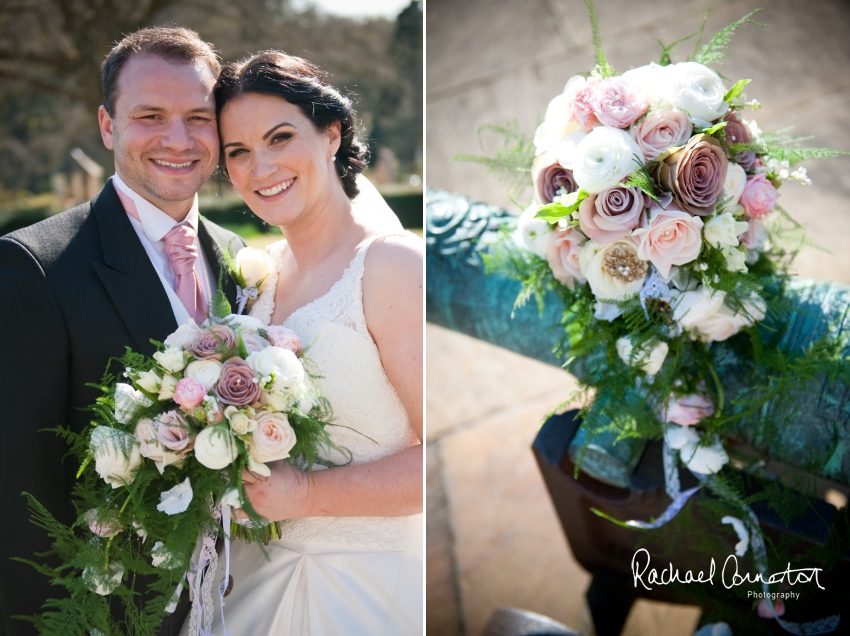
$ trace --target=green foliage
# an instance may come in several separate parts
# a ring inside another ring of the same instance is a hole
[[[734,99],[738,98],[743,92],[745,86],[753,80],[750,79],[743,79],[736,82],[730,90],[726,93],[724,97],[724,101],[729,102]]]
[[[581,202],[589,196],[584,190],[580,189],[567,195],[559,201],[548,204],[540,207],[534,217],[545,220],[550,223],[556,223],[561,219],[574,214],[578,209]]]
[[[686,41],[696,36],[698,36],[695,52],[701,42],[702,34],[709,14],[708,10],[703,19],[703,21],[699,29],[693,33],[683,37],[675,41],[669,45],[664,45],[660,39],[656,39],[662,51],[658,64],[662,66],[666,66],[672,64],[671,54],[674,47],[681,43]]]
[[[513,121],[503,126],[498,126],[486,124],[481,126],[478,131],[479,143],[483,151],[482,132],[492,132],[503,138],[503,146],[496,150],[495,157],[489,157],[473,155],[455,155],[453,160],[479,163],[485,165],[488,173],[496,175],[505,185],[510,196],[514,199],[518,198],[528,187],[530,182],[530,168],[535,156],[535,148],[532,140],[521,132],[518,122]]]
[[[659,202],[652,177],[647,169],[643,164],[641,159],[635,158],[638,167],[631,173],[627,177],[627,179],[624,185],[628,187],[638,187],[654,201],[657,203]]]
[[[747,23],[763,27],[766,25],[752,21],[750,17],[761,11],[761,9],[756,9],[737,21],[714,34],[708,43],[703,47],[701,51],[692,57],[692,61],[705,65],[716,63],[722,63],[727,54],[724,49],[728,48],[731,38],[737,28],[742,25]]]
[[[596,57],[596,64],[595,72],[602,78],[607,78],[617,75],[616,71],[611,66],[608,62],[602,47],[601,31],[599,26],[598,17],[592,0],[585,0],[586,5],[592,30],[593,43]]]

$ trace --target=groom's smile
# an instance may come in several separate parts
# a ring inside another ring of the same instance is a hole
[[[136,56],[128,60],[118,76],[118,94],[112,115],[102,107],[99,114],[104,145],[114,150],[116,171],[129,186],[152,203],[176,219],[181,220],[189,210],[195,194],[214,170],[218,160],[218,139],[213,91],[215,79],[205,64],[176,63],[150,56]]]

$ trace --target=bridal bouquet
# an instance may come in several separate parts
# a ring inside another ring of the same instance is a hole
[[[280,535],[278,523],[267,524],[252,507],[242,484],[242,470],[270,476],[269,462],[289,459],[303,469],[327,462],[319,456],[320,447],[334,447],[327,433],[331,410],[314,383],[315,372],[296,333],[282,326],[266,326],[251,316],[233,314],[221,291],[216,293],[208,320],[200,326],[191,319],[168,336],[151,358],[128,350],[119,360],[123,372],[118,376],[107,372],[99,386],[103,394],[92,407],[92,423],[82,434],[61,430],[81,464],[74,495],[79,517],[75,526],[84,528],[83,535],[59,523],[31,497],[35,522],[51,532],[55,552],[64,563],[56,569],[33,564],[70,591],[70,598],[47,601],[48,612],[37,620],[42,633],[155,634],[166,612],[172,612],[185,583],[193,597],[192,627],[208,629],[212,614],[211,588],[217,561],[215,541],[220,525],[230,540],[230,507],[244,508],[252,521],[246,528],[234,524],[238,537],[266,542]],[[117,626],[111,618],[107,594],[123,598],[126,608],[126,626]],[[144,576],[154,597],[140,610],[134,602]],[[223,597],[232,581],[225,580],[219,592]]]
[[[726,467],[731,458],[726,438],[743,420],[756,421],[767,403],[820,377],[850,379],[842,344],[828,335],[800,355],[780,350],[777,330],[786,309],[781,292],[790,277],[787,267],[802,242],[800,228],[779,205],[779,189],[789,181],[811,184],[801,160],[841,154],[828,149],[804,148],[790,134],[763,132],[748,113],[760,104],[743,93],[750,80],[727,81],[707,65],[721,61],[732,34],[751,14],[720,32],[686,61],[673,64],[666,46],[659,61],[617,75],[602,52],[595,12],[588,1],[599,63],[589,75],[574,76],[550,103],[531,143],[522,142],[496,160],[472,159],[506,170],[509,179],[530,171],[535,198],[518,219],[518,230],[483,255],[489,269],[522,281],[518,305],[551,289],[564,301],[563,336],[557,352],[568,356],[565,366],[580,375],[585,450],[596,434],[613,431],[619,438],[663,439],[666,488],[674,503],[655,523],[611,520],[631,528],[654,529],[670,521],[700,487],[706,487],[734,513],[722,518],[739,534],[738,557],[750,549],[761,573],[767,573],[767,557],[758,522]],[[741,399],[731,402],[713,362],[719,343],[744,363],[745,388],[733,387]],[[677,466],[690,470],[701,486],[681,491]],[[510,140],[520,137],[513,128],[501,129]],[[777,616],[771,604],[766,614]],[[779,621],[790,630],[799,627]]]

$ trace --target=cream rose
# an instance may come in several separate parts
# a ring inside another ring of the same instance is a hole
[[[634,366],[640,368],[649,375],[655,375],[660,370],[669,351],[669,345],[665,342],[658,342],[650,349],[643,348],[633,354],[633,345],[630,337],[625,336],[618,339],[616,343],[617,352],[622,361],[630,366]]]
[[[234,434],[242,435],[253,432],[257,426],[257,422],[254,418],[255,412],[253,408],[249,407],[243,411],[234,406],[228,406],[224,411],[224,415],[228,420],[230,427]]]
[[[136,384],[144,390],[150,393],[156,393],[160,390],[161,378],[155,371],[152,370],[148,371],[141,371],[136,379]]]
[[[158,401],[163,401],[172,399],[178,382],[178,378],[172,375],[165,375],[162,380],[158,396]]]
[[[642,288],[646,277],[647,263],[638,258],[636,244],[629,238],[603,245],[590,241],[585,244],[579,257],[581,272],[597,299],[621,299],[631,294],[638,293]]]
[[[186,365],[186,356],[184,350],[178,347],[169,347],[163,351],[154,353],[153,357],[162,368],[171,373],[177,373],[183,370]]]
[[[572,94],[574,88],[579,84],[586,82],[586,79],[580,76],[575,76],[568,81],[564,92],[552,99],[548,106],[544,120],[536,130],[533,141],[538,155],[554,147],[578,128],[577,122],[571,121],[572,115]]]
[[[713,217],[705,223],[703,230],[703,235],[706,242],[715,247],[720,248],[739,245],[738,236],[743,233],[748,229],[748,222],[737,222],[731,212],[726,212]]]
[[[257,429],[253,432],[250,442],[250,453],[255,461],[262,463],[286,459],[297,441],[295,433],[290,425],[286,416],[282,413],[264,411],[257,416]]]
[[[271,258],[264,250],[248,247],[243,247],[237,254],[235,260],[236,267],[240,272],[244,278],[246,283],[249,287],[255,286],[266,278],[271,271],[273,266]]]
[[[576,147],[576,158],[573,168],[573,175],[577,184],[588,193],[598,193],[617,184],[628,175],[643,164],[643,152],[627,132],[617,128],[604,126],[593,129]]]
[[[744,307],[749,315],[745,313],[736,313],[729,307],[725,305],[725,292],[708,290],[704,287],[700,287],[696,290],[681,293],[674,302],[674,318],[683,328],[695,330],[697,337],[707,342],[722,341],[736,334],[743,328],[764,318],[765,302],[756,295],[744,302]]]
[[[182,324],[176,331],[168,336],[164,342],[165,346],[169,348],[173,347],[189,349],[194,342],[200,335],[202,330],[195,322],[193,318],[189,318],[186,323]]]
[[[724,209],[734,210],[738,204],[746,186],[747,180],[747,175],[744,169],[739,165],[729,161],[722,193],[720,199],[724,206]]]
[[[695,125],[702,128],[706,128],[725,114],[730,106],[724,99],[725,91],[721,78],[713,71],[704,65],[694,62],[684,62],[673,65],[671,75],[673,91],[673,96],[676,106],[687,112]]]
[[[252,316],[246,315],[231,314],[227,317],[227,321],[234,327],[238,327],[241,333],[252,332],[256,333],[258,330],[264,329],[265,325],[258,319]]]
[[[200,463],[208,468],[215,470],[224,468],[232,463],[238,455],[238,450],[230,432],[227,427],[220,425],[218,426],[209,426],[201,431],[195,439],[194,453],[196,458]]]
[[[104,426],[97,426],[92,433],[90,440],[90,448],[95,458],[95,470],[105,482],[112,485],[113,489],[132,483],[135,478],[136,472],[143,462],[139,443],[131,436],[117,429]]]
[[[205,360],[196,360],[189,363],[186,368],[183,376],[194,379],[201,384],[208,390],[212,389],[221,376],[222,363],[214,359],[209,359]]]

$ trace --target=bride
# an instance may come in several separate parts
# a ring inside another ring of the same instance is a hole
[[[305,344],[314,343],[309,353],[324,377],[318,381],[334,412],[333,441],[354,455],[349,465],[304,474],[279,461],[267,480],[246,473],[246,492],[257,512],[270,520],[282,520],[282,538],[267,545],[268,560],[257,546],[235,541],[231,554],[232,593],[225,599],[226,628],[233,636],[292,635],[328,636],[347,635],[391,636],[422,633],[423,564],[422,559],[422,285],[423,261],[421,239],[405,232],[375,191],[364,192],[352,206],[360,185],[369,183],[356,177],[365,167],[364,150],[355,138],[354,115],[349,100],[325,82],[322,72],[307,61],[278,52],[267,52],[224,68],[216,88],[223,169],[250,209],[265,221],[281,228],[285,239],[266,249],[275,265],[250,313],[265,323],[292,328]],[[224,633],[217,617],[213,633]]]

